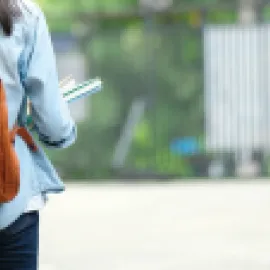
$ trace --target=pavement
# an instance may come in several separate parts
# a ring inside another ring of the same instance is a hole
[[[270,182],[257,180],[245,182],[239,182],[231,180],[227,182],[216,181],[206,182],[155,184],[148,183],[142,184],[69,184],[65,193],[59,196],[52,196],[47,206],[42,212],[41,216],[40,263],[40,270],[205,270],[270,270]]]

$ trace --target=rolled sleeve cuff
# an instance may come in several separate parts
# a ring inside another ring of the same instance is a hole
[[[70,147],[76,140],[77,136],[77,130],[76,126],[73,126],[71,131],[68,136],[58,141],[51,140],[49,137],[40,133],[39,134],[39,140],[48,148],[57,148],[62,149]]]

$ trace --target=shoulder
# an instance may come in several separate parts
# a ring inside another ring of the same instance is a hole
[[[44,14],[42,10],[38,4],[33,0],[22,0],[18,3],[20,3],[20,7],[22,14],[23,20],[28,23],[30,23],[30,24],[34,22],[35,23],[41,19],[41,20],[45,19],[44,16]]]
[[[25,36],[26,44],[28,46],[33,46],[33,45],[35,41],[36,37],[41,35],[47,31],[48,25],[47,27],[47,22],[44,14],[42,10],[38,4],[33,0],[21,0],[19,1],[20,5],[21,15],[19,21],[19,27],[20,29],[20,26],[23,31],[23,35]]]
[[[47,26],[45,17],[43,12],[37,3],[33,0],[20,0],[19,3],[20,7],[21,15],[16,24],[13,35],[15,37],[22,40],[23,45],[23,49],[21,59],[20,59],[23,63],[27,62],[30,56],[37,41],[37,37],[45,38],[43,34]]]

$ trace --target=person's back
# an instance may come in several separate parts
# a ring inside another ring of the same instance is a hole
[[[69,147],[76,139],[76,127],[70,115],[67,105],[64,101],[59,90],[55,60],[50,37],[44,15],[37,5],[30,0],[0,0],[0,46],[0,79],[3,83],[6,95],[8,108],[8,124],[10,130],[17,122],[22,126],[26,125],[26,98],[30,99],[34,126],[34,131],[45,146],[57,148]],[[64,190],[64,185],[39,145],[37,153],[32,151],[20,136],[16,136],[15,148],[20,164],[20,190],[17,196],[10,202],[0,204],[0,269],[7,270],[36,269],[38,229],[38,211],[45,205],[46,195],[50,192],[58,193]],[[10,249],[15,244],[18,250]],[[17,243],[10,243],[11,239]]]

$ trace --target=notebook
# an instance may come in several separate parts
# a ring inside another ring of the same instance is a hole
[[[70,103],[82,98],[100,91],[102,87],[102,82],[99,77],[94,79],[91,79],[84,82],[80,84],[76,84],[75,80],[72,79],[63,83],[63,80],[60,84],[61,91],[66,102]]]

